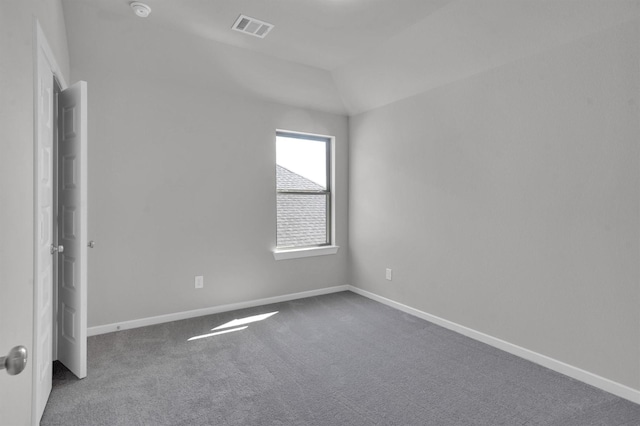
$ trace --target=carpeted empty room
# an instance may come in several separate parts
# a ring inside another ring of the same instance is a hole
[[[640,0],[0,0],[0,426],[242,426],[247,425],[640,426]]]
[[[41,425],[467,425],[611,425],[640,425],[640,406],[527,361],[395,309],[348,291],[95,336],[89,339],[89,375],[81,381],[57,364],[51,395]]]

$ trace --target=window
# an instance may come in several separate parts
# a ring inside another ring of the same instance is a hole
[[[281,131],[277,131],[276,136],[277,230],[276,237],[276,251],[284,251],[327,247],[332,245],[332,203],[331,160],[332,138],[328,137]],[[323,254],[331,254],[318,252],[310,255]]]

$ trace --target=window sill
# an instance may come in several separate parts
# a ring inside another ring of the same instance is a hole
[[[327,255],[333,255],[338,252],[339,246],[324,246],[322,247],[314,247],[308,248],[292,249],[280,250],[276,249],[273,253],[275,260],[285,260],[299,258],[320,256]]]

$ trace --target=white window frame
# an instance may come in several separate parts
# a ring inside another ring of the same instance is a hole
[[[283,260],[299,258],[319,256],[337,254],[339,246],[335,245],[336,238],[335,225],[335,195],[336,191],[335,178],[335,137],[326,135],[316,134],[286,130],[276,129],[276,136],[287,136],[312,139],[322,138],[326,140],[329,147],[328,163],[329,172],[327,176],[328,181],[327,183],[329,195],[329,211],[327,215],[328,228],[327,233],[329,240],[327,244],[305,247],[282,248],[274,247],[273,252],[274,260]],[[278,193],[276,184],[276,198]],[[276,217],[276,227],[277,225],[277,215]]]

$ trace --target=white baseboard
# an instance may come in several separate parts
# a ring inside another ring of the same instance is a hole
[[[87,336],[93,336],[113,332],[169,322],[179,320],[191,318],[236,310],[282,302],[339,292],[344,291],[348,291],[350,286],[344,285],[302,292],[254,300],[187,311],[115,323],[97,326],[88,327],[87,332]]]
[[[350,291],[438,325],[504,351],[535,363],[623,398],[636,403],[640,404],[640,390],[635,389],[549,357],[461,325],[439,317],[435,316],[356,287],[349,285],[347,287]]]

